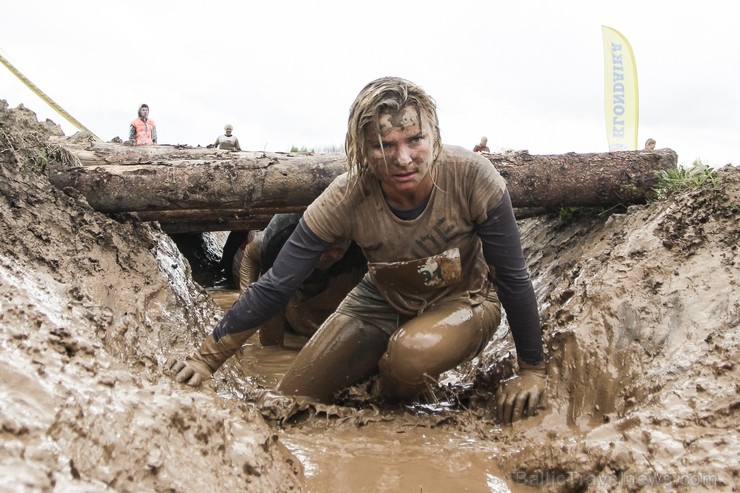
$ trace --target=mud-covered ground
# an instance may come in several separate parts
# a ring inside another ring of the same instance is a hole
[[[272,395],[244,371],[235,357],[217,374],[216,389],[193,390],[174,383],[160,371],[167,356],[191,353],[222,313],[202,286],[193,281],[193,270],[172,239],[157,227],[127,215],[112,217],[95,212],[75,190],[56,190],[45,177],[48,170],[71,162],[57,142],[66,138],[52,121],[41,122],[26,108],[11,109],[0,99],[0,473],[0,492],[192,491],[308,491],[302,462],[283,444],[286,429],[329,444],[350,429],[359,437],[374,422],[383,422],[387,429],[442,429],[487,444],[497,472],[512,490],[581,491],[735,491],[739,482],[738,385],[739,265],[740,168],[729,166],[719,169],[714,182],[669,198],[616,213],[565,221],[553,216],[520,221],[523,242],[540,303],[549,364],[548,408],[536,417],[502,429],[493,420],[488,403],[499,381],[511,373],[514,346],[503,327],[481,357],[449,374],[416,405],[387,409],[368,403],[361,384],[347,393],[341,405],[318,409]],[[452,483],[420,491],[462,491]]]

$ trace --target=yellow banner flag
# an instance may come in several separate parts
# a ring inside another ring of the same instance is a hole
[[[606,26],[602,26],[605,76],[605,118],[609,151],[636,150],[637,146],[639,115],[639,107],[637,74],[633,51],[628,41],[621,33],[614,29]]]

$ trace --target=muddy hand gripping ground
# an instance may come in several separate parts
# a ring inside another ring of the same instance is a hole
[[[110,217],[93,211],[75,190],[56,190],[45,176],[50,168],[75,164],[58,144],[67,138],[53,122],[38,122],[34,113],[22,107],[11,109],[0,99],[0,444],[0,491],[307,491],[302,465],[277,438],[282,426],[311,430],[313,440],[330,439],[332,429],[381,421],[391,427],[448,426],[487,443],[510,489],[529,487],[545,491],[702,491],[732,491],[738,483],[738,410],[740,295],[738,257],[740,201],[740,168],[729,166],[719,169],[713,182],[647,205],[630,207],[626,212],[565,222],[554,216],[520,221],[522,240],[540,305],[549,369],[548,408],[537,416],[502,429],[493,420],[488,405],[499,381],[509,376],[515,357],[505,323],[481,356],[446,376],[429,392],[430,402],[451,401],[451,410],[416,416],[426,403],[407,409],[377,409],[363,386],[350,389],[341,405],[321,409],[280,399],[245,379],[235,357],[217,372],[216,389],[190,390],[161,374],[166,354],[189,354],[222,314],[202,287],[192,280],[191,267],[170,238],[155,227],[126,216]],[[360,426],[355,433],[360,440],[368,428]]]

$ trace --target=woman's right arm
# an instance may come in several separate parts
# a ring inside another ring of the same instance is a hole
[[[217,341],[223,336],[249,330],[258,326],[272,317],[275,313],[286,305],[292,294],[312,272],[322,253],[329,248],[330,244],[322,240],[311,231],[302,219],[281,250],[271,268],[245,291],[229,310],[213,330],[213,338]]]

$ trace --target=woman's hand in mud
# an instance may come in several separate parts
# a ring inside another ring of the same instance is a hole
[[[544,407],[544,395],[547,383],[546,363],[536,364],[530,364],[519,360],[520,374],[501,384],[496,394],[497,415],[500,422],[504,424],[515,422],[524,417],[533,416],[539,407]]]
[[[165,364],[165,371],[172,376],[178,382],[194,387],[199,387],[205,381],[211,379],[211,371],[204,365],[196,361],[185,360],[185,362],[179,361],[175,358],[169,358]]]

